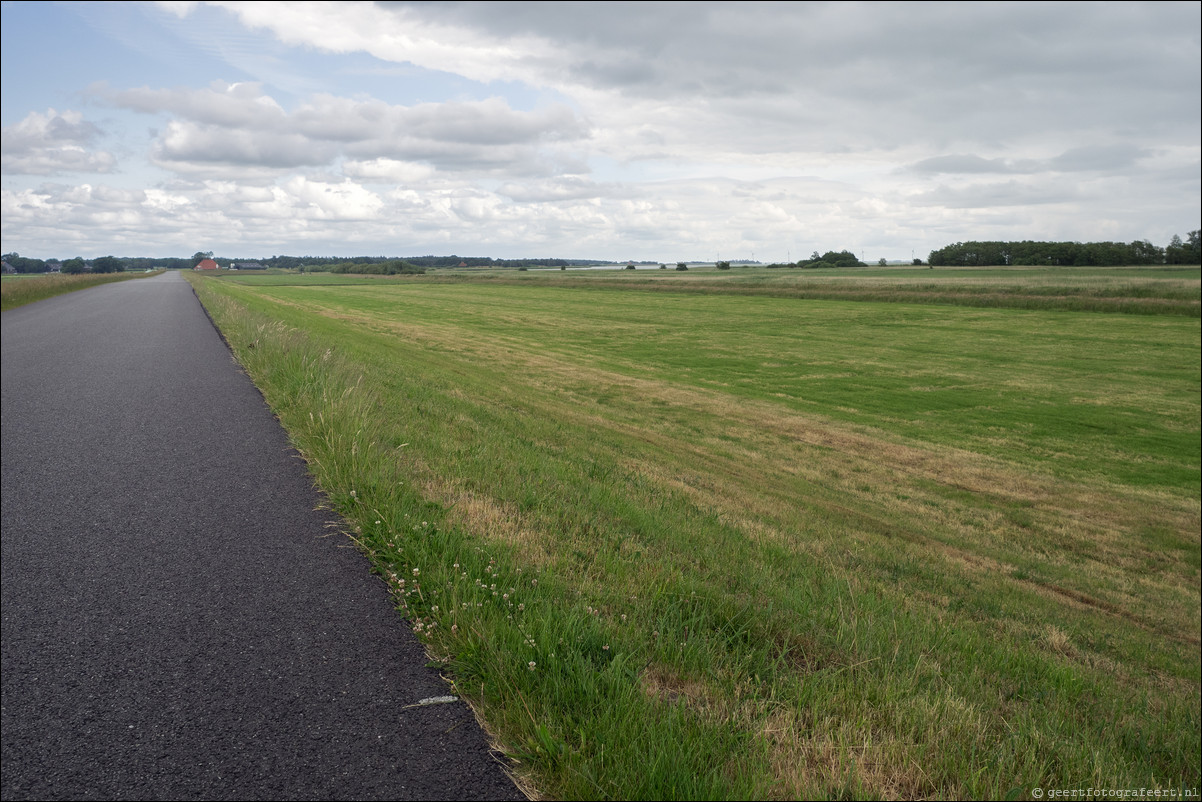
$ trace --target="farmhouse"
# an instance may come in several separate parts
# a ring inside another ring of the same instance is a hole
[[[213,259],[205,258],[200,261],[194,268],[196,270],[213,270],[220,269],[218,265]]]

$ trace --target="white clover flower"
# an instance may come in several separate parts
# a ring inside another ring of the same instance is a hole
[[[533,672],[536,668],[537,667],[537,663],[533,660],[528,662],[528,669]]]

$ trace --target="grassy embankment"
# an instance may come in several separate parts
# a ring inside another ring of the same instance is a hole
[[[644,274],[517,274],[477,281],[437,277],[359,280],[276,276],[196,279],[200,295],[413,623],[533,788],[557,798],[1027,797],[1033,788],[1198,788],[1200,768],[1199,330],[1199,270],[1181,273],[1084,271],[1059,277],[1061,306],[1073,311],[1081,296],[1120,298],[1134,314],[947,305],[939,287],[891,288],[908,300],[927,292],[934,303],[848,302],[770,296],[774,276],[741,276],[759,295],[692,270],[677,283]],[[1013,286],[1012,274],[981,271],[942,284],[945,295],[973,285]],[[842,275],[838,292],[854,295],[855,277]],[[869,275],[861,297],[879,298]],[[1128,294],[1094,292],[1117,282]]]
[[[154,275],[143,272],[131,273],[87,274],[49,274],[37,276],[6,276],[0,284],[0,311],[4,311],[55,296],[103,284]]]

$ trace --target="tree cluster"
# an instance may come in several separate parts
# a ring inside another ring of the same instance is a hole
[[[817,251],[813,252],[808,260],[801,260],[797,262],[797,267],[811,269],[858,267],[863,267],[867,265],[858,259],[852,251],[843,250],[838,252],[832,251],[819,255]]]

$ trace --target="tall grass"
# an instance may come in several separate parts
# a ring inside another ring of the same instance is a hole
[[[22,277],[16,280],[6,280],[0,284],[0,312],[59,295],[103,284],[149,276],[144,272],[133,273],[87,274],[51,274],[35,277]]]
[[[197,291],[420,635],[531,787],[555,798],[987,798],[1047,788],[1197,787],[1200,772],[1198,322],[1181,319],[695,296],[479,283],[267,287],[197,277]]]

